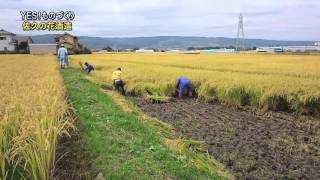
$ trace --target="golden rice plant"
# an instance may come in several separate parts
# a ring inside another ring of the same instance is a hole
[[[320,100],[320,56],[314,55],[292,55],[250,54],[203,54],[197,55],[170,53],[137,54],[133,53],[120,53],[118,54],[97,54],[77,56],[72,57],[73,64],[76,68],[78,61],[88,61],[96,66],[95,77],[107,83],[111,83],[111,73],[118,67],[122,67],[123,71],[123,78],[126,82],[127,91],[136,95],[146,96],[147,95],[159,95],[168,96],[168,90],[174,90],[174,84],[179,76],[185,76],[191,79],[195,87],[199,97],[209,100],[213,98],[217,98],[227,103],[237,105],[252,105],[267,109],[275,110],[288,109],[308,114],[319,114]],[[160,88],[162,87],[171,87],[169,88]]]
[[[60,77],[56,60],[54,56],[11,55],[0,56],[0,66],[4,67],[0,73],[0,136],[0,179],[33,179],[38,180],[49,179],[53,176],[53,171],[56,159],[56,152],[59,135],[66,133],[67,128],[71,127],[71,120],[68,114],[69,107],[65,95],[65,89],[62,78]]]

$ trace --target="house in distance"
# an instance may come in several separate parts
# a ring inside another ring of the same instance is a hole
[[[56,43],[59,48],[61,44],[64,44],[65,47],[71,49],[81,48],[81,46],[78,41],[78,38],[77,37],[70,34],[66,32],[66,33],[59,35],[56,37],[55,38]]]
[[[2,29],[0,29],[0,51],[14,51],[16,48],[16,44],[14,38],[16,35],[13,33],[6,31]]]
[[[64,33],[62,34],[56,35],[53,42],[55,42],[56,43],[48,44],[34,44],[31,46],[31,50],[30,53],[33,54],[56,54],[59,47],[63,44],[68,50],[70,54],[74,54],[75,51],[80,51],[82,48],[78,41],[78,37],[72,35],[68,33]]]
[[[87,48],[83,47],[79,42],[77,37],[70,34],[66,32],[62,34],[56,36],[54,39],[51,37],[50,43],[34,43],[31,37],[27,36],[17,36],[16,34],[7,31],[3,29],[0,29],[0,54],[15,54],[22,53],[27,54],[25,53],[36,54],[56,54],[59,47],[63,44],[68,50],[69,54],[89,54],[92,52]]]
[[[79,40],[77,36],[74,36],[66,32],[63,34],[59,35],[55,37],[55,41],[58,49],[63,43],[65,48],[66,47],[68,49],[68,53],[71,54],[91,54],[91,50],[83,46],[79,43]]]
[[[3,29],[0,29],[0,52],[7,53],[28,53],[29,51],[29,45],[33,43],[33,41],[31,37],[27,36],[18,36],[15,34],[11,32],[9,32]]]

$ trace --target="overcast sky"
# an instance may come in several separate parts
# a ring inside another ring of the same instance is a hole
[[[22,32],[21,10],[45,10],[50,11],[71,10],[76,13],[72,34],[79,35],[106,37],[125,37],[148,36],[196,36],[219,37],[235,37],[237,33],[237,29],[238,17],[241,12],[244,16],[244,26],[246,38],[257,38],[283,40],[320,40],[320,0],[208,0],[85,0],[66,0],[62,1],[58,0],[0,0],[0,29],[4,29],[19,34],[35,34]],[[48,32],[37,32],[36,34],[43,34]]]

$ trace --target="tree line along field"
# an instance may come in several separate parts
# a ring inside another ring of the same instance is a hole
[[[34,179],[36,180],[52,178],[56,155],[56,151],[58,140],[58,136],[67,133],[67,128],[72,126],[70,122],[70,116],[67,116],[69,107],[65,95],[65,90],[62,79],[59,73],[57,63],[52,56],[7,55],[0,57],[0,66],[3,67],[0,73],[0,175],[0,179]]]
[[[191,79],[194,85],[198,97],[207,101],[217,99],[228,104],[241,106],[246,105],[256,106],[265,110],[277,110],[294,111],[302,114],[319,115],[320,103],[320,65],[319,56],[313,55],[281,55],[259,54],[203,54],[199,55],[181,54],[158,53],[156,54],[99,54],[76,56],[71,57],[73,63],[76,68],[79,61],[92,63],[95,67],[94,76],[107,83],[111,83],[111,73],[118,67],[123,68],[123,78],[126,83],[126,89],[129,94],[143,97],[152,96],[171,96],[175,89],[175,81],[180,76],[185,76]]]

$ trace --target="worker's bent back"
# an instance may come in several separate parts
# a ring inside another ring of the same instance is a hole
[[[122,72],[119,70],[115,71],[112,73],[112,79],[113,81],[117,80],[121,80],[121,76]]]

